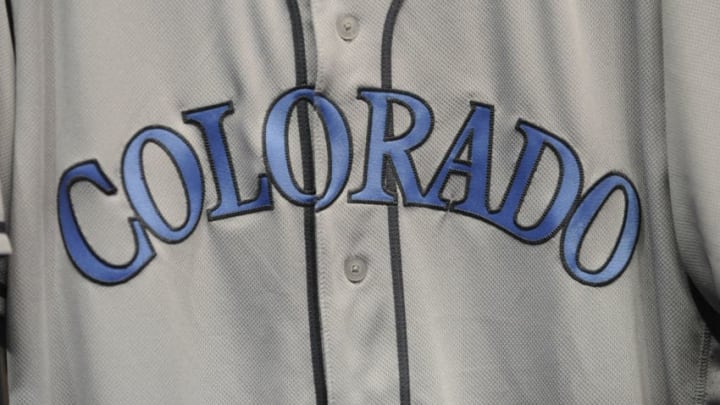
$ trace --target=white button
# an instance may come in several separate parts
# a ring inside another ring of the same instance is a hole
[[[340,37],[347,41],[350,41],[357,37],[359,30],[359,24],[358,20],[354,17],[350,15],[345,15],[338,18],[337,23],[337,29]]]
[[[365,261],[360,258],[354,257],[346,260],[345,263],[345,273],[348,280],[354,283],[359,283],[366,277],[367,273],[367,265]]]

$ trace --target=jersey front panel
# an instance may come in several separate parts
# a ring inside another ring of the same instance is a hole
[[[525,403],[690,404],[702,398],[709,336],[697,314],[676,254],[668,192],[661,8],[655,3],[592,4],[460,1],[453,4],[407,1],[290,1],[282,2],[124,2],[120,5],[83,1],[14,4],[17,70],[9,291],[9,361],[11,397],[17,403],[251,403],[422,404]]]

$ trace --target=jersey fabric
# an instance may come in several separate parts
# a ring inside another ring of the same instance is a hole
[[[711,317],[720,302],[719,132],[720,116],[720,3],[709,1],[431,1],[403,0],[143,1],[9,1],[0,14],[0,180],[2,192],[0,249],[7,275],[7,359],[10,402],[20,404],[700,404],[718,399],[717,344],[697,305]]]

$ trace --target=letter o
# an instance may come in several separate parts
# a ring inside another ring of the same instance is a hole
[[[572,277],[584,284],[595,286],[607,285],[617,279],[627,267],[632,257],[638,238],[641,218],[640,205],[638,195],[632,183],[622,174],[612,173],[607,175],[594,184],[582,198],[572,215],[562,235],[561,248],[561,256],[565,268]],[[595,218],[614,191],[621,191],[625,198],[625,209],[622,228],[612,252],[606,262],[596,271],[592,271],[583,267],[579,262],[579,250],[587,233]]]
[[[340,195],[348,180],[352,157],[349,130],[344,118],[339,109],[329,99],[309,88],[295,88],[284,94],[273,103],[266,120],[264,131],[264,150],[268,172],[273,182],[283,196],[293,203],[304,206],[314,206],[318,212],[330,205]],[[311,102],[319,114],[323,122],[325,129],[329,163],[327,185],[322,195],[318,196],[303,192],[295,183],[292,176],[287,146],[287,133],[290,114],[299,101],[304,99]]]
[[[147,127],[136,134],[128,144],[123,156],[123,184],[130,203],[142,222],[155,235],[167,243],[176,243],[180,242],[189,236],[195,228],[201,215],[204,195],[204,186],[201,168],[197,157],[191,146],[178,134],[167,128],[159,127]],[[185,192],[186,200],[186,217],[184,223],[177,227],[171,226],[159,211],[152,197],[145,178],[142,155],[143,149],[149,143],[154,143],[167,153],[177,170]]]

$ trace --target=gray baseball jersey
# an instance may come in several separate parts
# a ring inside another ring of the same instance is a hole
[[[716,400],[720,379],[713,319],[720,289],[720,160],[720,3],[712,1],[494,1],[347,0],[186,1],[9,1],[0,12],[0,179],[2,192],[0,250],[7,279],[7,360],[10,401],[17,404],[698,404]]]

